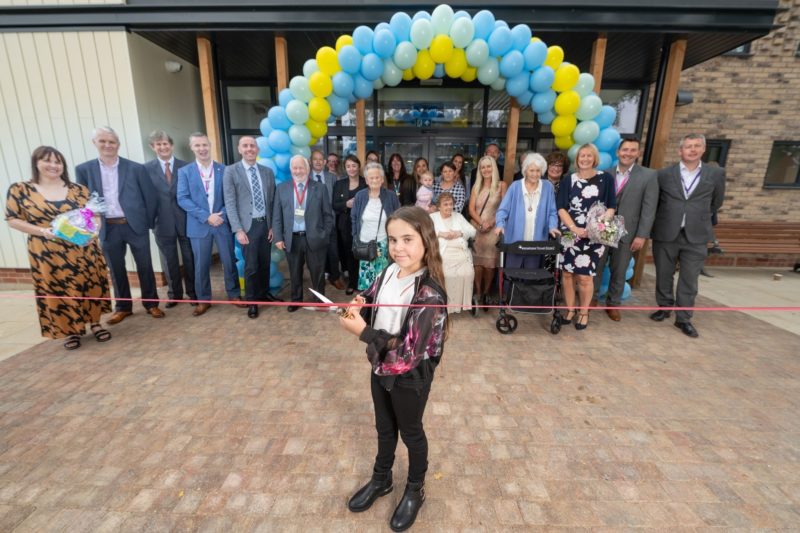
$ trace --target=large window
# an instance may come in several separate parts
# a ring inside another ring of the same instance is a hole
[[[717,163],[720,167],[724,167],[726,164],[727,157],[730,146],[730,140],[717,139],[707,139],[706,144],[706,150],[702,159],[704,163]]]
[[[223,119],[227,136],[222,138],[222,152],[227,162],[232,162],[238,159],[237,147],[239,138],[245,135],[260,136],[259,128],[261,120],[266,116],[269,109],[273,104],[272,91],[269,85],[255,81],[237,81],[224,84],[223,89]]]
[[[379,126],[392,127],[412,127],[428,129],[480,127],[483,119],[483,88],[444,88],[418,87],[416,88],[385,88],[377,92],[378,104]]]
[[[774,141],[767,169],[764,186],[770,188],[789,188],[800,187],[800,141]]]
[[[617,110],[617,117],[614,126],[621,134],[634,134],[638,132],[642,95],[642,89],[602,89],[599,95],[604,103],[613,107]]]

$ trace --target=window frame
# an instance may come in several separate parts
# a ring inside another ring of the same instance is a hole
[[[790,184],[776,183],[768,183],[767,180],[769,176],[769,163],[776,148],[780,146],[795,146],[800,147],[800,140],[793,141],[791,140],[775,140],[773,142],[766,168],[762,188],[767,189],[800,189],[800,162],[798,164],[794,183]]]

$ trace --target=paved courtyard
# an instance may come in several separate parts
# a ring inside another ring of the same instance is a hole
[[[431,448],[426,501],[414,531],[609,530],[651,528],[666,531],[800,529],[800,336],[738,312],[699,313],[694,322],[702,337],[689,340],[669,323],[654,324],[644,312],[628,312],[618,324],[595,312],[586,332],[567,327],[557,337],[548,333],[542,317],[521,317],[518,332],[506,337],[495,332],[494,313],[456,317],[424,419]],[[335,319],[322,313],[268,309],[256,320],[248,320],[243,309],[215,305],[205,316],[194,318],[188,305],[180,305],[163,320],[152,320],[137,306],[135,315],[112,329],[114,340],[102,345],[87,337],[81,350],[66,353],[58,342],[45,342],[0,362],[0,531],[388,531],[387,521],[401,494],[406,472],[405,448],[399,445],[394,491],[362,515],[347,512],[346,498],[369,477],[375,447],[364,346],[338,329]],[[634,302],[651,304],[652,287],[645,287]]]

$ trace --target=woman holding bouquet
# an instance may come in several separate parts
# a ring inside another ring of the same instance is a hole
[[[81,336],[85,334],[87,324],[98,342],[107,342],[112,335],[99,324],[102,313],[111,311],[107,266],[96,238],[84,247],[56,238],[50,226],[51,221],[60,214],[84,207],[90,197],[87,187],[70,182],[64,156],[54,148],[41,145],[32,154],[32,172],[30,181],[16,183],[9,188],[6,207],[6,216],[9,226],[28,235],[28,253],[41,329],[43,338],[66,339],[64,346],[68,351],[81,347]],[[69,297],[99,297],[106,300],[76,300]],[[42,298],[45,296],[57,296],[57,298]]]
[[[562,224],[562,239],[563,249],[559,259],[563,273],[562,282],[565,304],[570,309],[566,316],[561,319],[563,324],[568,324],[574,320],[576,329],[583,330],[588,326],[588,310],[593,294],[593,278],[596,274],[597,265],[605,250],[602,244],[589,242],[586,228],[587,214],[593,205],[600,202],[607,208],[604,218],[609,219],[613,217],[616,206],[616,198],[614,188],[614,178],[608,174],[597,169],[600,159],[598,150],[592,143],[581,145],[576,156],[577,172],[563,178],[559,190],[557,201],[558,214]],[[579,312],[575,308],[575,296],[576,284],[579,296]]]

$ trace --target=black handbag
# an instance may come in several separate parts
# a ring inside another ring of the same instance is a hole
[[[378,257],[378,245],[377,238],[380,228],[380,224],[382,219],[383,209],[383,205],[381,201],[381,211],[379,216],[378,227],[375,239],[365,242],[360,241],[358,238],[354,239],[352,250],[355,260],[371,262]]]

